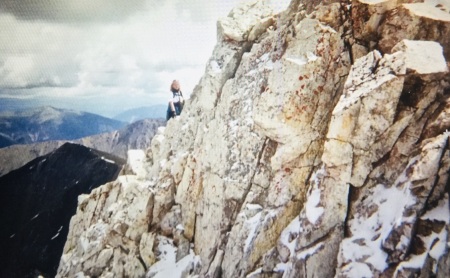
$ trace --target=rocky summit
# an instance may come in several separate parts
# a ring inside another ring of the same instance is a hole
[[[285,11],[275,15],[263,0],[240,4],[218,23],[218,41],[204,74],[180,117],[169,121],[166,128],[160,128],[147,151],[133,151],[121,176],[80,198],[59,265],[57,277],[410,277],[450,277],[449,235],[450,227],[449,190],[450,150],[449,146],[450,110],[450,6],[448,1],[435,0],[423,1],[380,0],[326,1],[293,0]]]

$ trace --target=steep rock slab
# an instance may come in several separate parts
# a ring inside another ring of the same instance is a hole
[[[304,204],[307,187],[305,183],[314,168],[319,162],[327,126],[331,112],[324,104],[336,103],[342,91],[344,81],[350,65],[348,52],[340,38],[342,34],[317,20],[299,17],[297,24],[283,26],[279,26],[277,32],[271,33],[252,49],[247,57],[251,63],[249,70],[245,70],[247,66],[246,60],[241,64],[246,76],[236,77],[238,84],[246,84],[245,79],[254,76],[261,89],[253,105],[254,109],[253,116],[256,125],[255,130],[267,138],[261,153],[251,186],[230,234],[222,267],[225,277],[243,277],[258,267],[266,252],[274,246],[282,231],[295,216]],[[280,51],[280,39],[285,42],[285,47]],[[260,52],[266,48],[266,54]],[[272,57],[270,61],[265,61],[268,57]]]
[[[66,144],[49,154],[35,159],[24,166],[0,178],[0,242],[1,246],[0,257],[0,277],[34,277],[40,273],[49,277],[55,275],[63,248],[68,233],[70,218],[75,214],[78,195],[90,193],[92,189],[116,178],[124,162],[80,145]]]
[[[137,168],[153,193],[151,203],[145,242],[153,242],[149,246],[139,245],[139,251],[152,249],[156,263],[149,267],[147,276],[157,276],[169,273],[163,262],[170,262],[180,277],[281,277],[315,276],[332,277],[338,271],[340,276],[350,276],[344,269],[351,262],[340,259],[341,241],[352,237],[350,223],[360,217],[358,209],[367,207],[364,201],[371,195],[381,194],[388,189],[377,184],[393,185],[402,174],[413,169],[409,162],[420,153],[424,155],[423,165],[434,169],[423,184],[431,184],[433,173],[439,174],[432,191],[415,189],[421,200],[409,206],[423,231],[419,233],[409,233],[407,215],[401,216],[405,228],[393,229],[385,248],[389,248],[391,267],[380,272],[366,264],[367,276],[393,273],[401,261],[410,259],[397,239],[409,236],[414,239],[404,242],[412,246],[431,233],[426,228],[431,222],[433,234],[426,242],[444,238],[441,220],[421,217],[420,208],[440,208],[445,196],[448,173],[448,151],[440,137],[444,128],[449,85],[447,72],[423,71],[422,67],[407,62],[407,54],[424,48],[406,41],[389,55],[382,56],[378,50],[367,54],[367,49],[376,47],[378,42],[356,45],[352,37],[349,7],[331,0],[318,5],[318,1],[292,1],[289,10],[278,16],[267,16],[259,4],[244,5],[231,14],[235,22],[219,29],[219,41],[203,77],[180,118],[169,121],[165,129],[160,129],[142,162],[148,166]],[[425,258],[431,252],[436,260],[425,259],[426,275],[437,259],[438,273],[442,273],[448,259],[448,251],[439,244],[440,256],[436,256],[437,250],[419,248]],[[109,263],[103,276],[125,273]],[[355,53],[364,58],[355,64],[350,77],[346,78]],[[430,141],[443,143],[438,152],[424,147]],[[240,21],[246,24],[245,13],[250,14],[250,24],[243,28],[232,27]],[[83,260],[83,255],[73,255],[67,262]],[[131,257],[118,253],[116,261],[123,257],[132,262],[133,251]],[[442,159],[430,159],[433,153],[441,153]],[[408,177],[412,183],[421,182]],[[163,256],[164,250],[172,255]]]
[[[438,82],[442,77],[449,78],[441,48],[428,61],[437,61],[433,71],[429,72],[430,65],[420,60],[411,60],[410,57],[420,49],[427,54],[430,43],[434,47],[439,44],[432,42],[423,42],[403,41],[395,47],[400,51],[384,57],[375,51],[356,61],[346,82],[344,92],[334,109],[324,148],[322,168],[314,173],[310,180],[313,186],[308,193],[306,207],[282,234],[277,250],[284,265],[286,277],[294,277],[306,269],[317,269],[315,273],[319,273],[319,258],[334,244],[335,248],[344,232],[343,225],[349,216],[348,205],[348,187],[370,186],[375,181],[369,178],[372,173],[381,176],[385,174],[394,180],[402,174],[398,172],[407,162],[403,156],[400,160],[392,160],[388,167],[397,171],[383,174],[379,168],[372,172],[374,165],[400,145],[402,134],[407,128],[421,132],[423,125],[423,117],[426,110],[435,108],[440,101],[438,92],[443,93],[450,85],[446,82]],[[420,202],[410,204],[417,216],[434,187],[434,177],[438,175],[438,169],[442,166],[445,173],[449,166],[440,162],[445,150],[448,135],[444,135],[438,155],[430,155],[438,159],[431,160],[426,167],[435,170],[426,176],[431,180],[427,185],[423,185],[428,191],[421,190],[422,198]],[[339,275],[346,277],[363,273],[372,273],[384,271],[378,257],[373,259],[371,267],[361,267],[358,263],[352,271],[346,268]],[[401,98],[402,94],[417,93],[417,98],[415,108],[406,107]],[[419,91],[411,92],[408,82],[424,82]],[[366,248],[385,250],[387,246],[381,246],[380,242]],[[392,261],[400,261],[404,259],[395,255],[396,251],[391,248]],[[413,136],[409,133],[408,138],[418,140],[420,135]],[[406,158],[412,155],[412,151],[402,153]],[[414,237],[409,229],[410,234],[404,235],[403,239]],[[397,232],[392,231],[392,237],[400,238]],[[363,207],[359,207],[352,210],[357,214]],[[409,146],[414,143],[410,140],[403,143]],[[403,225],[411,227],[406,220],[402,220]],[[366,192],[361,196],[369,196],[375,193]],[[364,234],[361,226],[354,229]],[[409,177],[411,183],[420,178]],[[360,255],[362,259],[367,259],[367,255]],[[350,253],[355,246],[347,248]],[[375,264],[382,269],[374,269]],[[445,174],[441,179],[448,180]],[[334,274],[332,268],[328,275]],[[375,191],[384,192],[383,188]],[[366,223],[361,219],[361,225]],[[368,202],[364,206],[371,206]],[[410,246],[406,241],[405,246]],[[304,256],[305,251],[309,256]]]
[[[146,163],[145,156],[142,151],[134,151],[128,162],[130,174],[122,175],[116,180],[96,189],[89,195],[80,196],[77,212],[71,220],[68,238],[64,247],[64,252],[58,270],[58,277],[71,277],[77,275],[99,276],[142,277],[146,272],[148,267],[155,262],[155,255],[152,250],[155,243],[155,235],[148,232],[148,221],[151,220],[154,194],[149,187],[149,182],[144,180],[145,172],[140,171]]]
[[[340,266],[339,276],[365,275],[372,273],[389,273],[388,265],[405,260],[414,239],[415,226],[421,213],[426,209],[426,203],[435,189],[439,191],[441,200],[444,196],[444,191],[435,187],[437,178],[447,180],[448,176],[439,174],[440,168],[445,172],[449,170],[447,165],[440,160],[445,157],[448,138],[448,133],[436,138],[436,143],[431,143],[422,148],[421,158],[415,157],[412,145],[420,139],[420,134],[423,128],[423,117],[430,117],[426,110],[434,110],[440,101],[438,97],[448,88],[448,82],[438,82],[443,76],[448,80],[448,71],[441,51],[434,52],[435,57],[421,62],[421,59],[410,59],[411,55],[424,55],[437,43],[409,41],[404,40],[392,50],[402,50],[380,58],[375,74],[386,72],[383,68],[389,65],[389,74],[395,74],[400,78],[397,86],[389,85],[390,90],[382,90],[390,97],[384,97],[376,90],[376,86],[369,86],[377,101],[387,101],[388,103],[378,103],[372,99],[372,109],[382,109],[394,105],[382,118],[371,123],[362,111],[371,106],[364,106],[364,94],[359,95],[356,102],[346,102],[347,113],[351,112],[353,116],[338,113],[339,103],[333,114],[339,120],[335,130],[330,129],[329,136],[341,142],[349,143],[349,153],[346,157],[353,158],[348,161],[345,175],[350,184],[357,187],[365,185],[362,196],[374,196],[374,200],[361,199],[356,202],[361,205],[352,209],[354,220],[350,221],[350,233],[354,236],[344,240],[341,245]],[[359,124],[357,119],[364,119],[365,126],[369,123],[370,129],[366,130],[364,142],[353,140],[362,134],[358,129],[364,126]],[[416,94],[414,106],[402,99],[400,94]],[[388,154],[389,158],[381,168],[373,169],[373,165],[377,165],[379,160]],[[360,89],[372,82],[361,82],[361,78],[350,79],[351,74],[348,80],[356,80]],[[379,181],[392,182],[393,186],[387,185],[395,191],[387,193],[391,189],[381,186]],[[359,62],[371,60],[374,56],[370,54],[355,64],[355,70]],[[423,84],[411,92],[410,82]],[[398,207],[398,217],[392,212],[394,202]],[[392,76],[381,80],[388,83],[397,77]],[[406,196],[397,196],[395,187]],[[375,221],[372,232],[370,232],[370,221]],[[353,96],[358,96],[358,90],[351,90]],[[396,120],[389,111],[397,111]],[[430,67],[429,62],[435,60],[435,67]],[[345,122],[352,119],[356,120],[352,125]],[[402,154],[395,153],[396,149],[403,149]],[[371,116],[381,115],[372,111]],[[365,241],[361,234],[368,236]],[[392,214],[390,219],[386,213]],[[422,53],[416,53],[420,48]],[[365,220],[360,213],[367,217]],[[375,68],[369,65],[368,69]],[[376,127],[383,128],[378,131]],[[405,169],[402,174],[401,169]]]
[[[398,275],[420,274],[421,270],[424,266],[428,255],[436,266],[445,252],[448,239],[447,230],[449,223],[448,194],[443,194],[443,199],[437,207],[426,207],[426,199],[434,188],[435,180],[439,177],[438,172],[439,166],[444,153],[448,152],[448,133],[438,137],[424,146],[420,155],[413,157],[403,172],[392,185],[379,184],[371,189],[370,197],[360,202],[356,208],[357,212],[349,223],[351,237],[347,238],[342,242],[339,259],[340,268],[337,275],[349,276],[366,273],[385,275],[389,272],[389,264],[399,263],[395,270]],[[427,271],[437,274],[437,266]],[[421,227],[421,226],[431,228],[432,232]],[[422,223],[427,221],[432,222],[436,219],[436,223]]]
[[[225,229],[216,226],[231,221],[226,218],[215,217],[204,218],[203,222],[209,224],[210,230],[202,236],[196,208],[201,202],[202,184],[207,184],[208,191],[204,198],[203,205],[218,204],[217,210],[211,212],[223,211],[222,195],[224,174],[218,175],[223,172],[223,164],[212,158],[216,151],[224,151],[219,148],[212,148],[205,150],[205,141],[211,146],[218,141],[218,137],[209,135],[208,129],[221,131],[221,121],[214,119],[215,107],[225,93],[222,87],[227,80],[233,77],[244,53],[251,45],[252,41],[236,41],[228,39],[228,30],[223,31],[219,28],[219,42],[207,66],[205,74],[185,108],[181,118],[169,121],[165,129],[161,128],[148,151],[147,173],[140,177],[141,181],[133,182],[136,178],[128,177],[129,181],[120,178],[114,188],[128,188],[129,191],[137,190],[140,192],[131,194],[137,198],[133,203],[149,204],[147,214],[141,218],[143,223],[145,219],[147,233],[163,229],[165,234],[176,237],[182,229],[184,234],[178,237],[175,244],[195,239],[195,250],[201,257],[207,268],[214,245],[202,245],[202,241],[216,242]],[[87,275],[140,275],[148,265],[136,258],[140,252],[151,247],[140,244],[139,236],[131,238],[127,235],[127,230],[113,232],[119,227],[122,220],[112,221],[105,217],[112,211],[122,211],[121,214],[133,215],[127,212],[128,201],[123,207],[104,206],[102,199],[111,196],[109,185],[92,194],[85,200],[80,202],[78,214],[74,218],[72,226],[74,231],[70,237],[74,239],[67,243],[65,254],[62,259],[59,272],[61,276],[83,273]],[[254,25],[271,14],[259,1],[239,7],[232,15],[233,20],[239,23],[246,13],[254,14],[256,20],[240,28],[243,34],[258,34],[264,25],[258,25],[258,30],[253,30]],[[174,205],[176,199],[182,209],[182,223],[166,221],[170,215],[177,214]],[[102,269],[93,265],[100,255],[106,263]],[[135,221],[142,222],[133,218],[129,227],[139,226],[144,229],[144,225],[131,224]],[[119,199],[129,200],[126,193],[118,194]],[[151,240],[154,236],[148,236],[153,246],[158,246],[155,240]],[[85,215],[91,215],[97,215],[87,222]],[[80,246],[79,242],[87,243],[87,247]],[[217,189],[217,194],[213,195],[209,192]],[[114,249],[102,254],[103,249]],[[229,144],[225,138],[220,144]],[[136,227],[141,233],[145,230]],[[223,153],[224,162],[227,154]],[[82,227],[82,231],[75,228]]]

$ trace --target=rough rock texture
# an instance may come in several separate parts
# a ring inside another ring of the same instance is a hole
[[[104,277],[121,276],[174,277],[387,277],[447,276],[449,267],[449,236],[450,224],[448,175],[450,168],[449,129],[449,108],[450,82],[446,16],[442,14],[447,7],[443,1],[427,1],[421,13],[413,7],[415,1],[363,0],[348,1],[309,1],[293,0],[285,12],[273,16],[260,0],[241,5],[218,23],[218,42],[205,72],[180,118],[169,121],[165,129],[161,128],[140,163],[130,163],[130,170],[115,182],[116,194],[106,185],[80,202],[59,268],[59,276],[87,275]],[[436,30],[434,35],[423,30]]]

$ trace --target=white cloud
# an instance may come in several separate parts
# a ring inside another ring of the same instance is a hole
[[[0,13],[0,46],[0,97],[39,98],[36,102],[51,101],[53,106],[64,106],[71,105],[110,115],[116,110],[167,102],[169,85],[173,79],[179,79],[184,93],[189,96],[203,74],[206,63],[211,54],[216,41],[216,22],[219,17],[226,16],[235,4],[245,0],[232,0],[228,1],[214,0],[183,1],[179,0],[158,1],[152,0],[89,0],[75,1],[26,0],[22,1],[4,0],[2,6],[6,12]]]
[[[23,0],[19,1],[15,0],[2,0],[1,6],[4,13],[11,13],[16,17],[25,20],[37,20],[63,22],[91,22],[114,21],[120,20],[142,9],[145,5],[145,0],[79,0],[75,1],[69,0],[60,0],[56,1],[52,0]]]

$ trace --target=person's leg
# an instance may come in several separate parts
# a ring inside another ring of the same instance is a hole
[[[167,122],[170,118],[172,118],[173,113],[172,112],[170,106],[171,105],[168,105],[166,113],[166,118]]]
[[[173,101],[169,101],[169,103],[166,116],[166,120],[170,120],[169,119],[174,117],[176,116],[176,112]]]
[[[169,101],[169,105],[171,109],[172,112],[176,112],[173,101]]]
[[[176,113],[176,115],[180,115],[181,113],[181,107],[179,102],[175,103],[174,105]]]

